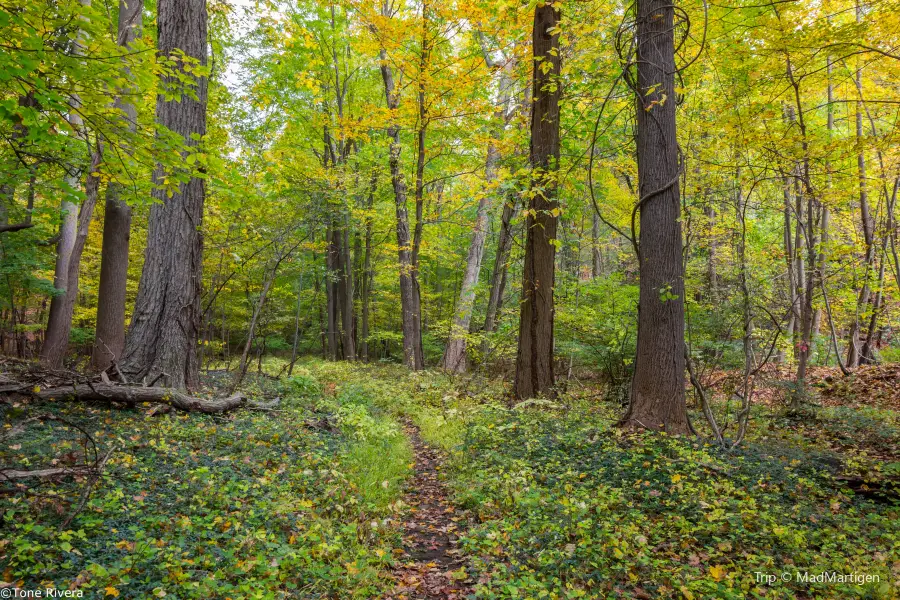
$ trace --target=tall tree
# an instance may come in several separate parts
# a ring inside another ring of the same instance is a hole
[[[99,163],[99,144],[92,151],[91,167],[88,171],[85,200],[78,209],[68,194],[64,196],[60,204],[61,219],[58,239],[54,281],[54,286],[60,293],[52,296],[44,342],[41,351],[41,362],[53,368],[61,367],[67,350],[75,303],[77,298],[81,256],[96,200],[97,189],[93,171]],[[91,146],[80,110],[81,100],[76,92],[70,99],[71,109],[68,116],[69,125],[79,138]],[[65,178],[67,186],[71,192],[80,188],[85,166],[79,157],[69,168]],[[84,51],[84,31],[78,29],[73,46],[73,54],[80,57]],[[82,0],[83,5],[90,6],[90,0]]]
[[[199,333],[202,256],[201,228],[205,195],[205,181],[192,172],[188,173],[186,182],[177,184],[176,190],[164,185],[167,175],[161,163],[154,172],[154,203],[150,216],[144,266],[121,364],[121,369],[134,379],[161,380],[169,386],[178,388],[193,387],[198,384],[197,342]],[[161,129],[174,133],[183,140],[182,154],[187,159],[197,148],[198,142],[206,132],[207,79],[205,72],[207,61],[207,12],[205,0],[160,0],[158,7],[158,53],[163,61],[174,61],[174,71],[162,78],[163,92],[157,96],[156,119]]]
[[[492,201],[492,195],[496,193],[492,187],[496,180],[500,154],[497,142],[509,120],[513,81],[512,72],[514,61],[503,57],[502,63],[492,59],[488,50],[482,47],[488,68],[499,69],[500,73],[498,79],[499,95],[491,136],[491,140],[488,144],[485,169],[485,179],[489,190],[482,194],[477,207],[475,226],[469,248],[458,300],[456,305],[449,338],[442,361],[444,369],[458,373],[463,372],[467,369],[466,352],[466,336],[469,332],[475,297],[475,288],[478,282],[487,234],[489,213]]]
[[[106,192],[96,327],[91,360],[92,367],[98,370],[104,370],[121,355],[125,342],[125,315],[131,217],[131,207],[121,199],[122,185],[117,182],[109,182]],[[126,51],[141,34],[142,26],[143,0],[120,0],[119,5],[117,44]],[[115,107],[120,111],[125,127],[133,133],[137,127],[137,109],[129,99],[129,89],[122,88],[115,99]],[[129,76],[129,70],[125,67],[125,77]]]
[[[407,202],[408,193],[401,158],[400,125],[396,122],[400,101],[400,91],[396,86],[392,67],[388,59],[387,52],[382,48],[380,54],[382,76],[387,106],[392,113],[392,121],[386,130],[389,140],[389,168],[395,200],[396,229],[399,265],[399,281],[401,305],[401,323],[403,342],[404,364],[413,370],[424,369],[424,354],[422,344],[421,298],[418,280],[416,245],[421,223],[421,201],[423,190],[422,172],[424,164],[425,123],[420,120],[417,133],[418,150],[416,192],[417,223],[415,239],[411,233]],[[423,109],[424,81],[419,81],[418,111],[421,116]],[[385,1],[382,17],[389,18],[393,16],[391,5]],[[423,23],[422,56],[427,52],[426,25]],[[427,8],[423,6],[423,22]]]
[[[530,157],[532,176],[528,215],[526,219],[526,235],[522,297],[514,392],[517,399],[525,399],[552,392],[554,382],[554,307],[555,257],[558,215],[557,174],[560,151],[559,102],[561,94],[561,59],[559,41],[560,11],[553,1],[539,4],[535,9],[532,35],[533,43],[533,79]]]
[[[679,185],[680,169],[676,131],[674,36],[674,6],[666,0],[638,0],[636,7],[636,82],[637,156],[639,187],[639,199],[636,208],[640,213],[639,252],[639,294],[637,348],[630,404],[622,425],[664,431],[673,434],[688,434],[690,430],[685,403],[684,278]]]

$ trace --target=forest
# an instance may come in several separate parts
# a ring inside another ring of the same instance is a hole
[[[890,599],[900,597],[900,4],[897,0],[278,0],[0,0],[0,597],[303,599]]]

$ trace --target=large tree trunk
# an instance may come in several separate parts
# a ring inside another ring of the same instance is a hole
[[[199,382],[197,348],[200,320],[200,296],[202,276],[202,241],[201,230],[205,192],[204,179],[193,177],[168,196],[165,190],[154,190],[153,195],[157,202],[151,209],[144,265],[134,310],[120,367],[135,380],[161,375],[169,388],[195,387]],[[198,60],[201,65],[207,65],[207,13],[205,0],[160,0],[158,8],[158,51],[161,57],[168,57],[177,49]],[[183,93],[179,99],[170,100],[158,95],[156,111],[158,123],[182,137],[188,146],[197,145],[195,139],[206,133],[207,78],[184,72],[195,94]],[[153,183],[160,184],[165,174],[163,165],[157,165]],[[179,86],[176,76],[165,81],[170,86]]]
[[[690,432],[685,401],[684,284],[678,179],[680,170],[676,134],[676,122],[673,6],[664,0],[637,0],[637,149],[640,223],[639,246],[640,287],[636,361],[629,408],[622,422],[624,426],[666,431],[671,434],[686,434]]]
[[[533,94],[531,124],[530,160],[532,167],[531,197],[526,224],[526,238],[521,309],[514,392],[516,398],[521,400],[552,392],[554,382],[554,310],[555,248],[558,221],[557,172],[560,153],[559,104],[562,83],[560,79],[561,63],[558,26],[560,14],[556,4],[548,3],[535,8],[533,31]]]
[[[103,370],[120,357],[125,345],[125,315],[131,217],[131,209],[120,197],[122,186],[117,182],[109,182],[106,192],[95,339],[92,351],[91,365],[94,369]],[[119,10],[117,44],[126,50],[141,35],[142,26],[143,0],[120,0]],[[135,106],[127,100],[129,91],[126,87],[120,91],[114,106],[121,112],[127,128],[133,134],[136,130],[137,112]],[[124,75],[129,75],[127,67]]]
[[[395,199],[396,227],[399,267],[399,280],[401,307],[401,322],[403,341],[404,364],[415,371],[424,368],[424,357],[421,332],[421,310],[416,268],[414,264],[412,238],[410,231],[407,203],[407,189],[400,158],[401,151],[400,136],[400,127],[396,124],[392,124],[388,127],[389,149],[389,167]],[[388,108],[392,111],[396,111],[399,103],[392,72],[385,52],[381,51],[381,70],[383,78]]]

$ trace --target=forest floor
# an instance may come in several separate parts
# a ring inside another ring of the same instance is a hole
[[[81,475],[0,483],[0,587],[78,589],[95,598],[366,598],[415,599],[710,598],[897,598],[900,594],[900,509],[896,485],[900,471],[900,417],[890,398],[900,385],[891,368],[861,372],[856,379],[821,379],[807,415],[789,416],[777,400],[778,374],[753,410],[749,437],[741,447],[726,452],[701,440],[626,433],[613,427],[622,407],[603,400],[601,389],[575,386],[555,401],[533,401],[509,408],[505,382],[482,378],[452,378],[437,372],[411,373],[396,365],[352,365],[312,361],[299,366],[291,378],[252,377],[245,387],[251,398],[281,400],[272,410],[241,409],[222,415],[167,413],[103,403],[41,402],[11,394],[0,402],[0,470],[70,467],[110,455],[87,501],[79,507],[89,477]],[[799,575],[827,572],[868,576],[870,581],[798,581]],[[228,373],[211,372],[204,381],[211,396],[227,385]],[[724,397],[714,404],[725,425],[736,407]],[[59,420],[34,421],[12,436],[16,425],[39,413]]]
[[[451,504],[448,491],[441,477],[444,458],[441,452],[424,443],[416,426],[407,421],[405,431],[412,445],[415,457],[414,471],[403,498],[410,510],[401,527],[403,538],[402,546],[394,572],[397,582],[389,597],[399,600],[418,599],[460,600],[468,596],[472,589],[464,582],[469,578],[465,569],[465,561],[459,548],[457,530],[464,517],[457,507]]]

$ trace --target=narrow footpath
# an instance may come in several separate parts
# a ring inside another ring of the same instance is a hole
[[[397,583],[389,598],[393,600],[463,600],[473,593],[464,567],[464,559],[458,548],[457,526],[463,519],[449,502],[447,490],[440,478],[442,455],[424,443],[414,425],[407,423],[405,429],[415,452],[415,472],[403,499],[411,508],[402,527],[404,543],[404,554],[397,557],[398,564],[393,573]]]

